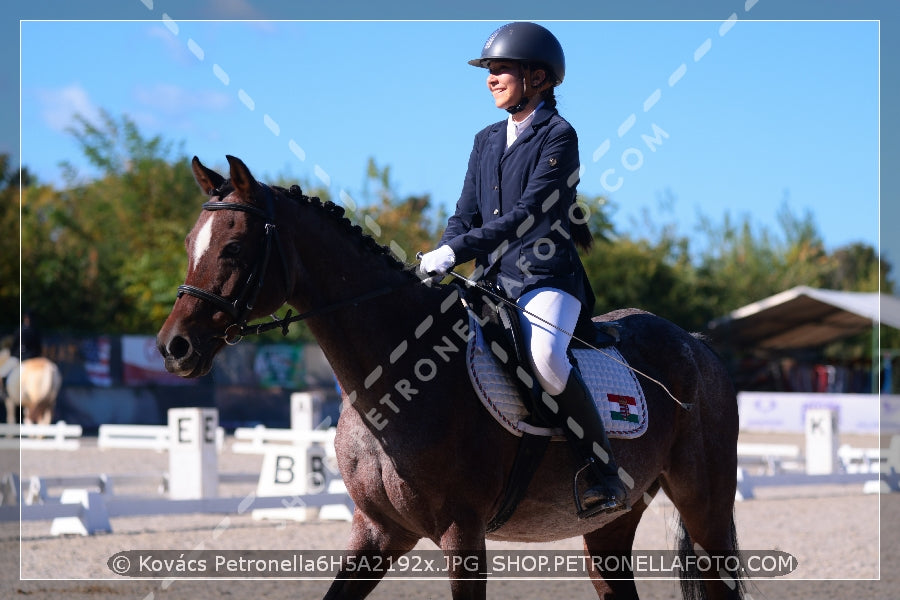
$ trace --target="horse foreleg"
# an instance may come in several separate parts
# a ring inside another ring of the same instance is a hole
[[[357,507],[354,512],[348,549],[344,565],[327,591],[324,600],[356,600],[365,598],[376,586],[384,576],[392,562],[412,549],[418,541],[416,537],[398,527],[386,527],[372,520]]]
[[[484,524],[469,524],[456,521],[441,535],[440,546],[445,556],[452,596],[453,600],[484,600],[486,596],[486,582],[487,562]]]
[[[601,600],[613,600],[638,599],[638,594],[633,578],[635,573],[629,568],[624,568],[629,564],[622,558],[631,556],[636,531],[643,513],[648,506],[640,499],[631,509],[603,527],[583,536],[585,553],[588,557],[589,571],[593,586]],[[614,572],[605,570],[613,565],[623,568]],[[649,492],[651,496],[655,494],[654,490]]]

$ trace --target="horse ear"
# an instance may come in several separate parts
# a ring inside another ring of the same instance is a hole
[[[220,187],[225,180],[221,175],[203,165],[195,155],[191,162],[193,174],[197,183],[205,194],[210,195],[216,189]]]
[[[246,166],[240,159],[230,155],[225,155],[230,167],[230,178],[232,184],[241,196],[248,199],[252,198],[252,193],[257,185],[256,181]]]

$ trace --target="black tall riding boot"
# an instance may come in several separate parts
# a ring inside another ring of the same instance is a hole
[[[613,457],[603,422],[577,367],[573,365],[565,389],[560,394],[552,397],[558,405],[558,414],[561,418],[563,427],[569,440],[575,447],[580,456],[587,461],[588,470],[595,477],[596,483],[590,486],[578,501],[577,480],[576,474],[576,503],[579,509],[579,516],[588,517],[600,513],[612,513],[625,509],[627,492],[624,484],[618,474],[618,467]],[[595,442],[602,451],[595,451]]]

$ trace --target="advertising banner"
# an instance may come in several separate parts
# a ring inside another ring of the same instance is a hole
[[[156,340],[153,336],[124,335],[122,341],[123,381],[126,385],[137,386],[150,384],[163,385],[195,385],[198,380],[181,378],[166,371],[163,359],[156,347]]]

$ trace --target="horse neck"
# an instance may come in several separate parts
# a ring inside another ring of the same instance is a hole
[[[326,356],[344,390],[349,394],[356,391],[361,404],[357,408],[365,410],[367,402],[375,402],[395,384],[388,372],[397,373],[413,368],[403,363],[409,359],[393,360],[399,349],[415,340],[415,328],[431,314],[439,313],[442,300],[448,293],[429,289],[416,281],[382,253],[376,252],[360,233],[319,206],[299,206],[295,222],[303,225],[292,235],[291,242],[298,268],[298,281],[289,303],[301,312],[318,309],[384,289],[392,289],[385,294],[311,318],[306,322]]]

